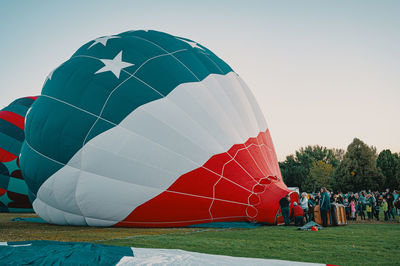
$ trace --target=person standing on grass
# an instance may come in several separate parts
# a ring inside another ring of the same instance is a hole
[[[372,220],[372,207],[370,202],[369,201],[366,205],[367,216],[369,221]]]
[[[379,221],[380,204],[380,203],[377,199],[375,208],[374,213],[374,215],[377,221]]]
[[[356,219],[356,205],[354,200],[352,200],[350,204],[351,214],[351,220],[355,221]]]
[[[373,217],[375,215],[376,201],[376,199],[373,193],[371,193],[373,192],[369,193],[368,201],[371,205],[372,209],[372,213],[371,213]],[[373,218],[372,216],[371,218]]]
[[[281,198],[279,202],[281,209],[282,215],[284,219],[285,224],[287,227],[290,223],[289,212],[290,214],[290,196],[288,193],[285,197]]]
[[[310,196],[308,200],[309,213],[308,214],[308,221],[313,221],[314,217],[313,216],[314,208],[316,204],[314,197],[311,193]]]
[[[355,193],[354,196],[355,207],[356,211],[355,219],[357,222],[359,215],[360,211],[359,210],[359,200],[358,193]]]
[[[356,199],[354,193],[350,192],[352,193],[348,193],[350,194],[348,198],[350,203],[352,201],[356,201]]]
[[[339,204],[344,204],[344,198],[342,193],[340,193],[339,192],[338,197],[337,199]]]
[[[397,201],[399,198],[399,194],[397,190],[395,190],[394,189],[393,194],[394,201]]]
[[[359,198],[361,212],[360,215],[361,213],[361,218],[366,219],[365,215],[366,207],[367,199],[366,201],[365,193],[363,192],[361,192]]]
[[[350,204],[347,198],[345,198],[344,201],[343,206],[344,204],[345,209],[346,219],[348,220],[350,219],[350,215],[351,211],[350,208]]]
[[[365,220],[365,215],[364,211],[365,209],[363,202],[363,198],[362,193],[360,193],[357,201],[357,208],[359,216],[361,220]]]
[[[394,206],[393,202],[394,202],[393,196],[390,192],[387,196],[388,210],[388,219],[390,220],[391,216],[394,220],[395,219],[394,212]]]
[[[400,198],[399,196],[395,202],[394,201],[394,206],[396,209],[398,217],[398,221],[400,222]]]
[[[301,195],[300,203],[300,207],[301,207],[303,211],[303,215],[305,216],[306,220],[306,222],[309,222],[307,215],[309,210],[308,204],[307,193],[305,192],[304,191]]]
[[[323,224],[322,226],[325,227],[329,226],[328,225],[328,212],[330,211],[331,205],[330,201],[330,197],[325,187],[322,187],[320,191],[321,193],[321,198],[319,203],[320,207],[321,216]]]
[[[384,213],[384,220],[387,221],[388,221],[388,204],[385,197],[384,199],[383,197],[382,204],[382,209]]]

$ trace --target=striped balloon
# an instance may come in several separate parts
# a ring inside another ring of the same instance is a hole
[[[282,179],[268,127],[253,95],[241,78],[223,61],[205,47],[191,40],[155,31],[131,31],[116,35],[100,37],[84,45],[67,61],[57,68],[48,76],[39,98],[31,110],[27,120],[26,139],[22,148],[21,163],[30,191],[35,197],[33,204],[35,211],[48,222],[58,224],[102,226],[125,226],[156,227],[179,226],[217,221],[257,221],[275,224],[279,215],[279,199],[289,192]]]
[[[32,206],[28,197],[28,188],[21,174],[18,157],[20,153],[22,144],[25,138],[24,129],[25,117],[30,107],[37,97],[24,97],[16,100],[0,111],[0,212],[33,212]]]

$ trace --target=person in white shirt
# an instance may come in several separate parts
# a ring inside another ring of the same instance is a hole
[[[308,215],[307,215],[309,210],[308,203],[307,194],[308,193],[304,192],[301,194],[300,205],[302,209],[303,209],[305,218],[306,218],[306,222],[310,222],[308,220]]]

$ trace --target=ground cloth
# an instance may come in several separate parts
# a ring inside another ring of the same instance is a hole
[[[190,225],[186,227],[199,228],[256,228],[262,225],[258,223],[242,222],[213,222],[211,223],[207,223],[191,225]],[[17,218],[13,218],[9,221],[35,222],[33,223],[47,223],[46,221],[39,217],[25,218],[15,217]]]
[[[0,264],[3,265],[114,265],[118,264],[123,257],[134,257],[131,247],[121,247],[96,244],[83,242],[68,242],[46,241],[20,241],[18,242],[0,242]]]
[[[26,222],[43,223],[48,223],[48,222],[39,217],[36,217],[26,218],[17,217],[15,218],[10,219],[10,221],[21,221]]]
[[[256,228],[262,225],[258,223],[242,222],[213,222],[211,223],[207,223],[191,225],[190,225],[186,227],[203,228]]]

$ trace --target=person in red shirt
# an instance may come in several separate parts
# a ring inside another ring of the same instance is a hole
[[[293,208],[292,210],[295,223],[296,226],[303,226],[304,224],[304,212],[302,208],[296,203],[298,202],[294,202],[293,204]]]

